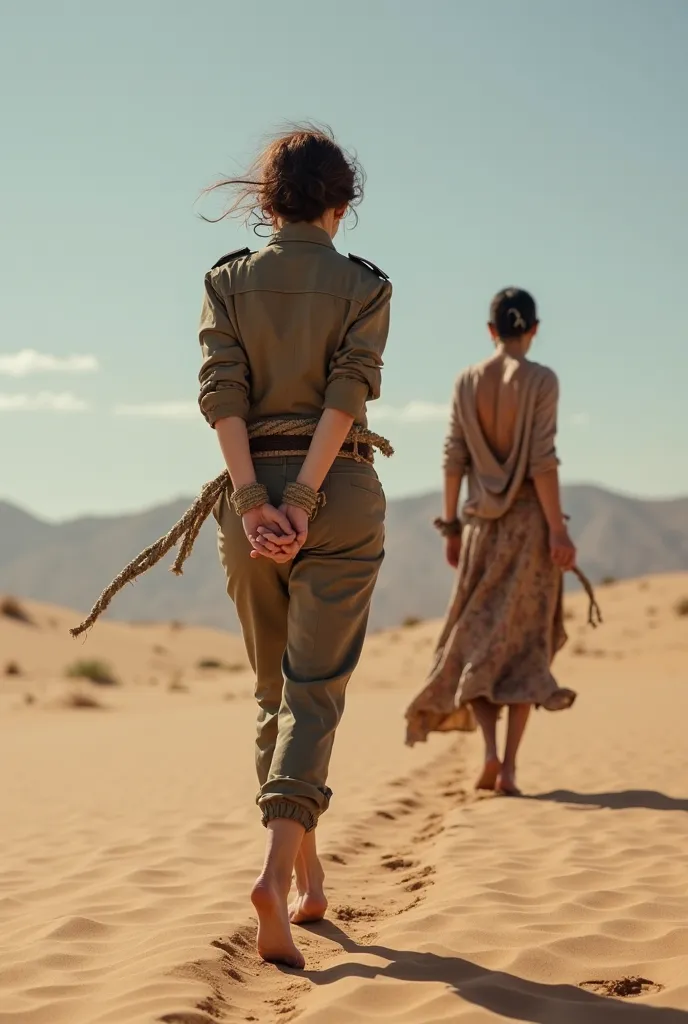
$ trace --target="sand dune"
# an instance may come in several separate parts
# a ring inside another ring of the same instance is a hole
[[[441,737],[412,750],[403,747],[403,709],[427,667],[437,625],[427,624],[370,637],[337,744],[331,779],[336,798],[320,829],[332,900],[327,922],[298,932],[308,967],[301,975],[261,964],[253,954],[254,925],[246,899],[264,841],[253,800],[251,681],[239,640],[204,630],[105,623],[82,646],[64,632],[73,617],[62,609],[27,604],[32,626],[0,616],[0,667],[15,661],[22,674],[3,677],[0,720],[3,844],[0,859],[0,1024],[113,1024],[305,1021],[323,1024],[525,1021],[535,1024],[688,1024],[688,896],[684,856],[688,842],[688,773],[684,724],[688,715],[688,617],[675,614],[676,603],[688,594],[688,577],[678,575],[616,585],[599,592],[607,624],[595,633],[586,628],[583,596],[571,597],[567,622],[572,641],[557,665],[560,679],[581,693],[574,710],[563,715],[536,714],[524,751],[521,779],[528,799],[476,798],[471,787],[480,752],[477,736]],[[63,679],[65,666],[83,657],[106,659],[122,685],[106,687]],[[64,698],[75,691],[94,695],[107,711],[66,709]],[[610,981],[645,979],[622,988],[627,998],[606,998]]]

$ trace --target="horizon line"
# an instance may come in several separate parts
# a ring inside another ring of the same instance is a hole
[[[47,525],[58,526],[70,524],[82,520],[94,519],[99,520],[129,518],[147,514],[156,509],[167,507],[178,502],[192,503],[196,496],[189,493],[161,499],[149,504],[110,511],[84,511],[61,517],[51,517],[13,499],[0,496],[0,507],[8,507]],[[562,490],[581,489],[594,490],[616,498],[636,502],[645,502],[653,504],[664,504],[688,500],[688,492],[671,495],[657,495],[639,494],[611,488],[603,484],[590,481],[561,481]],[[436,495],[441,495],[441,486],[434,488],[425,488],[421,490],[388,496],[387,501],[390,506],[401,502],[421,500]]]

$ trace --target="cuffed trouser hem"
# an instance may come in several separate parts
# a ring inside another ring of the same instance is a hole
[[[270,821],[277,819],[288,819],[296,821],[304,827],[307,833],[316,828],[318,817],[299,804],[287,799],[281,799],[265,802],[262,806],[262,823],[266,828]]]

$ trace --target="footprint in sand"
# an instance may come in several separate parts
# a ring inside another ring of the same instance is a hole
[[[404,884],[404,890],[409,893],[418,891],[430,885],[434,885],[431,876],[436,873],[432,866],[428,865],[419,871],[405,877],[402,881]]]
[[[635,998],[646,995],[655,994],[662,991],[663,986],[646,979],[638,977],[626,977],[616,980],[600,980],[584,982],[579,985],[581,989],[600,996],[614,998]]]
[[[426,879],[420,879],[406,885],[405,884],[404,890],[409,893],[415,892],[433,884],[432,880]]]
[[[416,834],[413,839],[414,843],[419,843],[426,842],[435,838],[442,834],[445,830],[444,825],[439,825],[435,824],[425,828],[423,832]]]
[[[374,920],[382,913],[376,908],[371,907],[361,908],[355,908],[348,905],[344,905],[334,909],[333,914],[339,921],[346,922],[352,922],[360,920]]]
[[[415,866],[413,861],[405,859],[401,857],[393,857],[383,858],[382,866],[391,871],[404,870]]]

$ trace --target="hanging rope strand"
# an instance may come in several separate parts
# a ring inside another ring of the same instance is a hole
[[[99,597],[86,619],[77,627],[70,629],[70,633],[74,638],[88,630],[108,607],[115,595],[129,583],[133,582],[155,565],[174,547],[182,540],[179,553],[171,569],[177,576],[183,574],[182,565],[190,554],[194,543],[204,522],[210,514],[216,502],[228,484],[229,478],[226,471],[205,486],[200,495],[169,532],[147,548],[129,563],[112,581]]]
[[[572,571],[581,583],[589,599],[588,620],[588,624],[594,629],[603,622],[601,610],[595,596],[593,587],[586,575],[576,566]]]

